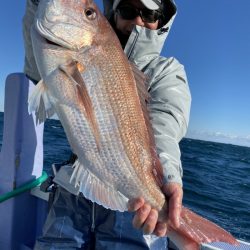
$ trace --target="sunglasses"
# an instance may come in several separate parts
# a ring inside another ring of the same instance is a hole
[[[136,18],[138,16],[140,16],[143,21],[149,23],[154,23],[162,17],[162,12],[158,10],[150,10],[145,8],[143,9],[138,9],[134,7],[127,5],[120,5],[122,6],[118,6],[116,11],[123,19],[128,20],[132,20]]]

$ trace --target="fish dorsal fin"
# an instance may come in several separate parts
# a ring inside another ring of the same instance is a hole
[[[139,96],[140,102],[142,109],[144,118],[147,128],[149,136],[150,144],[150,150],[152,158],[154,163],[152,167],[152,172],[158,185],[162,188],[163,182],[163,169],[156,151],[155,136],[154,138],[153,128],[150,119],[149,115],[148,104],[150,100],[150,95],[147,90],[147,84],[146,84],[149,80],[146,75],[137,68],[135,64],[131,63],[130,64],[130,65],[132,69],[136,83],[137,91]]]
[[[93,106],[92,101],[88,93],[88,91],[81,74],[79,70],[84,71],[84,66],[81,64],[77,62],[72,60],[70,63],[62,65],[59,66],[59,69],[66,74],[69,78],[73,80],[76,86],[76,89],[78,97],[79,103],[83,105],[84,109],[84,113],[87,120],[91,128],[94,135],[95,139],[98,149],[100,148],[100,135],[98,126]]]

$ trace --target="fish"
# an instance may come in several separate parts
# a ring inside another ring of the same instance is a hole
[[[40,2],[31,33],[34,54],[41,78],[35,89],[29,98],[29,112],[36,112],[37,123],[41,123],[56,113],[61,122],[72,150],[78,157],[73,166],[73,172],[69,181],[88,199],[112,210],[123,211],[128,211],[128,201],[133,198],[142,197],[161,214],[166,214],[167,200],[162,190],[163,180],[162,166],[157,154],[153,132],[148,109],[149,95],[146,87],[147,77],[129,62],[114,31],[93,0],[44,0]],[[187,208],[182,207],[180,228],[171,230],[169,237],[184,250],[199,249],[199,244],[217,241],[221,241],[237,245],[235,238],[220,227],[196,214]]]

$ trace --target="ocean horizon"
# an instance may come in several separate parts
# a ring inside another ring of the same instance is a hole
[[[250,149],[250,135],[246,137],[247,136],[238,136],[226,134],[219,132],[198,131],[190,130],[190,132],[189,130],[184,138],[185,139],[189,139],[193,140],[204,141],[213,143],[219,143],[223,144],[240,146],[245,147],[249,147]],[[57,121],[59,120],[56,116],[51,116],[53,117],[48,120],[53,120]],[[0,140],[2,139],[2,135],[3,131],[0,131]],[[0,111],[0,116],[4,115],[4,111]]]
[[[180,142],[181,151],[182,155],[184,195],[183,204],[204,217],[214,222],[233,234],[236,238],[250,242],[250,151],[250,147],[241,146],[216,142],[186,138]],[[55,162],[64,162],[70,155],[71,151],[64,132],[59,120],[51,120],[46,120],[44,134],[44,168],[49,174],[51,171],[51,164]],[[2,145],[3,121],[3,113],[0,111],[0,148]]]

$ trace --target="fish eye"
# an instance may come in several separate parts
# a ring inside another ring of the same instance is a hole
[[[97,15],[95,10],[91,8],[87,9],[86,8],[85,13],[86,17],[90,20],[92,20],[96,19],[96,17]]]

